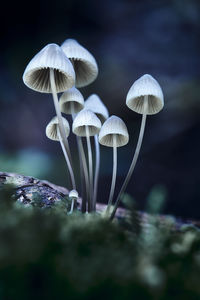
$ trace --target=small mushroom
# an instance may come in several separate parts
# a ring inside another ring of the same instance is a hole
[[[128,92],[126,100],[126,105],[132,110],[140,114],[143,114],[150,115],[158,113],[163,108],[164,104],[164,99],[162,90],[159,84],[151,75],[147,74],[145,74],[133,83],[133,84]],[[146,111],[145,108],[145,102],[147,102]]]
[[[69,157],[67,152],[64,146],[62,138],[60,134],[60,130],[58,124],[58,119],[56,115],[48,124],[46,127],[46,136],[50,139],[55,141],[59,141],[61,145],[62,150],[67,164],[70,175],[72,185],[73,189],[76,189],[75,179],[74,174]],[[70,131],[70,129],[68,121],[64,118],[62,116],[62,120],[64,127],[65,134],[66,138],[68,138]]]
[[[61,111],[62,112],[66,114],[70,114],[73,116],[83,109],[84,107],[84,100],[83,96],[79,90],[74,87],[64,92],[61,96],[59,102],[60,107]]]
[[[57,117],[58,117],[58,124],[63,142],[69,157],[71,157],[68,143],[65,134],[64,127],[58,101],[57,93],[62,92],[74,86],[75,82],[75,73],[72,65],[70,61],[66,56],[60,47],[56,44],[48,44],[38,53],[34,56],[27,66],[24,72],[23,76],[23,80],[25,84],[30,88],[36,91],[44,93],[52,93]]]
[[[113,164],[112,181],[111,186],[108,203],[107,210],[105,211],[109,212],[111,207],[113,198],[116,180],[117,168],[117,148],[123,146],[127,144],[129,140],[129,136],[127,128],[125,124],[122,119],[118,117],[113,115],[106,120],[101,129],[99,135],[99,143],[105,146],[114,148],[113,149]]]
[[[95,94],[91,94],[85,102],[85,108],[90,110],[95,113],[100,120],[102,124],[106,121],[105,120],[110,116],[106,107],[103,103],[99,96]],[[94,184],[94,189],[93,206],[94,211],[96,207],[97,198],[98,184],[99,173],[100,163],[100,149],[98,139],[98,135],[95,135],[94,138],[95,145],[96,161],[95,169]]]
[[[102,101],[98,95],[94,94],[93,94],[89,96],[85,102],[85,108],[90,110],[95,113],[102,123],[102,125],[109,116],[108,110],[107,108]]]
[[[78,192],[77,191],[73,189],[73,191],[72,189],[69,193],[69,197],[72,201],[71,204],[71,208],[69,214],[71,214],[73,212],[75,200],[76,202],[78,198]]]
[[[66,39],[61,46],[62,49],[66,55],[71,61],[74,67],[74,68],[76,75],[76,87],[83,87],[88,85],[93,82],[96,78],[98,74],[98,67],[95,59],[91,53],[85,48],[78,43],[75,39]]]
[[[127,106],[132,110],[142,115],[142,119],[139,136],[136,148],[129,170],[119,193],[116,200],[115,206],[111,215],[111,219],[113,219],[120,201],[121,197],[125,190],[134,170],[140,151],[143,138],[147,115],[157,114],[164,106],[164,99],[162,90],[158,82],[149,74],[145,74],[133,83],[127,95],[126,102]]]
[[[93,136],[96,134],[98,134],[101,128],[101,122],[97,116],[90,110],[86,109],[84,109],[78,113],[75,118],[73,122],[73,125],[72,130],[76,135],[84,137],[88,137]]]
[[[89,192],[88,205],[88,211],[92,211],[93,209],[93,205],[92,201],[93,197],[93,171],[92,154],[90,138],[90,136],[93,136],[99,133],[101,126],[101,122],[95,114],[91,111],[87,109],[84,109],[78,113],[73,121],[72,132],[79,136],[86,137],[88,153],[89,174],[89,189],[87,185],[85,190]]]

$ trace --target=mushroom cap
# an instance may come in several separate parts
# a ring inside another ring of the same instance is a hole
[[[114,115],[110,117],[109,117],[102,126],[102,127],[99,134],[99,143],[105,146],[112,147],[114,146],[114,136],[116,137],[115,142],[116,140],[116,147],[120,147],[125,145],[127,144],[129,140],[129,136],[127,128],[123,120],[120,118]]]
[[[61,111],[62,112],[66,114],[78,113],[80,111],[84,108],[84,100],[83,96],[80,92],[79,90],[74,87],[64,92],[61,96],[59,102],[60,107]],[[73,102],[74,111],[72,111],[71,103],[72,104]]]
[[[101,126],[101,122],[95,114],[91,111],[87,109],[84,109],[78,113],[75,118],[73,122],[72,131],[78,136],[86,137],[86,126],[88,126],[90,136],[93,136],[99,133]]]
[[[99,96],[95,94],[91,94],[85,102],[85,108],[89,109],[95,113],[98,117],[102,123],[102,125],[109,116],[108,110],[101,100]]]
[[[49,72],[50,68],[54,69],[55,83],[57,93],[62,92],[72,87],[75,83],[75,73],[72,65],[70,61],[66,56],[60,47],[56,44],[49,44],[44,47],[41,51],[34,56],[27,66],[24,72],[23,76],[23,80],[25,84],[30,88],[36,91],[44,93],[51,93],[50,75]]]
[[[50,139],[55,141],[59,141],[59,138],[57,133],[58,123],[58,119],[56,115],[55,117],[53,117],[51,121],[50,121],[46,127],[46,136]],[[68,121],[63,117],[62,117],[64,128],[66,135],[66,137],[68,137],[70,132],[70,129]]]
[[[76,198],[77,200],[78,196],[78,192],[75,190],[71,190],[69,193],[69,197],[72,198]]]
[[[62,49],[68,58],[72,61],[76,75],[76,86],[79,87],[83,87],[88,85],[93,82],[96,78],[98,74],[98,67],[95,59],[91,53],[85,48],[78,43],[75,39],[66,39],[61,46]]]
[[[158,113],[163,107],[164,105],[164,99],[162,90],[158,82],[151,75],[147,74],[145,74],[133,83],[133,84],[128,92],[127,96],[126,101],[127,106],[132,110],[138,113],[143,114],[144,106],[144,96],[148,96],[148,103],[147,114],[150,115]]]

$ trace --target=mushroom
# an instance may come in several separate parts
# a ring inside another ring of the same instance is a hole
[[[113,147],[113,164],[112,181],[111,186],[108,203],[107,210],[105,211],[109,212],[111,207],[113,198],[116,180],[117,168],[117,148],[123,146],[127,144],[129,140],[129,136],[126,125],[125,124],[122,119],[118,117],[113,115],[106,120],[101,129],[99,135],[99,143],[105,146],[109,147]]]
[[[66,114],[71,114],[72,116],[72,117],[84,108],[84,100],[83,96],[79,90],[74,87],[70,89],[69,89],[62,94],[59,100],[59,103],[61,112],[65,113]]]
[[[71,190],[69,194],[69,198],[71,199],[71,208],[69,213],[70,215],[73,211],[74,207],[74,202],[77,201],[78,197],[78,192],[74,189],[72,190]]]
[[[83,96],[79,90],[74,87],[73,87],[62,94],[59,100],[59,103],[61,111],[62,112],[66,114],[71,114],[72,118],[73,121],[74,119],[76,114],[84,108],[84,100]],[[82,211],[84,212],[86,208],[86,203],[84,195],[84,185],[83,181],[88,177],[88,173],[86,160],[84,150],[83,152],[83,147],[81,137],[77,136],[76,137],[78,148],[79,160],[80,164],[81,182],[82,202]]]
[[[85,102],[85,108],[88,109],[89,109],[95,113],[100,120],[102,124],[103,124],[108,117],[109,115],[108,111],[106,107],[103,103],[99,96],[95,94],[91,94]],[[100,149],[98,139],[98,135],[95,135],[94,138],[95,143],[96,163],[95,167],[94,186],[93,206],[94,211],[96,207],[97,196],[98,184],[99,173],[100,163]]]
[[[66,55],[71,61],[74,67],[74,68],[76,75],[76,87],[83,87],[88,85],[93,82],[96,78],[98,74],[98,67],[95,59],[91,53],[77,42],[75,39],[66,39],[61,46],[62,49]]]
[[[72,185],[73,189],[76,189],[75,179],[74,174],[69,157],[67,152],[64,146],[62,138],[60,134],[60,130],[57,116],[55,116],[48,124],[46,127],[46,136],[50,139],[55,141],[59,141],[61,145],[62,150],[67,164],[70,175]],[[65,136],[67,138],[69,136],[70,130],[69,124],[67,120],[63,117],[62,118],[62,122],[64,126]]]
[[[108,110],[98,95],[94,94],[93,94],[89,96],[85,102],[85,108],[90,110],[95,113],[100,120],[102,124],[105,122],[105,121],[109,116]]]
[[[164,104],[164,99],[162,90],[158,82],[149,74],[145,74],[133,83],[127,95],[126,101],[126,105],[132,110],[142,115],[142,119],[139,136],[136,148],[129,170],[119,193],[116,200],[115,206],[111,215],[111,220],[113,219],[120,201],[121,196],[124,192],[130,179],[136,164],[140,151],[143,138],[147,115],[152,115],[157,113],[163,108]]]
[[[90,138],[90,136],[93,136],[99,133],[101,126],[101,122],[95,114],[91,111],[87,109],[84,109],[78,113],[75,118],[73,122],[72,131],[78,136],[86,137],[88,153],[89,174],[89,186],[90,187],[86,186],[86,191],[89,192],[88,203],[88,210],[89,212],[93,210],[93,205],[92,201],[93,197],[93,171],[92,154]]]
[[[71,157],[68,142],[65,136],[65,132],[61,114],[59,106],[58,101],[57,93],[62,92],[74,86],[75,82],[75,73],[72,65],[70,61],[66,56],[60,47],[56,44],[48,44],[38,53],[34,56],[27,66],[24,72],[23,76],[23,80],[25,84],[30,88],[36,91],[44,93],[52,93],[56,112],[58,119],[58,124],[63,143],[68,153],[69,157]]]

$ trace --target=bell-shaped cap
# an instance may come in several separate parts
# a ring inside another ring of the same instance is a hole
[[[147,114],[150,115],[158,113],[163,107],[164,105],[164,99],[162,90],[159,84],[151,75],[147,74],[145,74],[133,83],[127,95],[126,102],[127,106],[132,110],[138,113],[143,114],[144,110],[144,96],[148,96],[148,103]]]
[[[99,96],[95,94],[91,94],[85,102],[85,108],[90,110],[94,112],[98,117],[102,123],[102,125],[109,116],[108,110],[101,100]]]
[[[46,127],[46,136],[50,139],[55,141],[59,141],[58,130],[57,132],[58,128],[58,119],[56,115],[55,117],[53,117],[51,121],[50,121]],[[67,137],[69,136],[70,130],[69,124],[67,120],[63,117],[62,118],[62,119],[66,136]]]
[[[127,144],[129,140],[129,136],[127,128],[124,122],[121,118],[118,117],[113,115],[114,116],[109,117],[102,126],[102,127],[99,134],[99,143],[105,146],[112,147],[114,146],[114,142],[116,147],[120,147],[125,145]]]
[[[77,42],[75,39],[66,39],[61,46],[62,49],[66,55],[71,61],[74,67],[74,68],[76,75],[76,87],[83,87],[88,85],[93,82],[96,78],[98,74],[98,67],[95,59],[91,53]]]
[[[89,136],[93,136],[99,133],[101,126],[101,122],[97,116],[91,111],[87,109],[84,109],[78,113],[73,122],[72,131],[78,136],[86,137],[86,126],[88,126],[89,134]]]
[[[69,198],[74,198],[78,199],[78,192],[77,191],[73,189],[73,191],[72,189],[69,193]]]
[[[24,72],[23,76],[23,80],[25,84],[30,88],[36,91],[44,93],[52,93],[51,87],[50,80],[50,68],[54,69],[56,92],[62,92],[72,87],[75,83],[75,73],[72,65],[70,61],[66,56],[60,47],[56,44],[49,44],[44,47],[41,51],[34,56],[27,66]]]
[[[66,114],[71,114],[75,113],[76,114],[84,108],[84,100],[83,96],[79,90],[74,87],[64,92],[61,96],[59,101],[61,112],[65,113]]]

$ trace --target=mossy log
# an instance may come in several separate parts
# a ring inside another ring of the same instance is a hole
[[[54,184],[48,181],[44,180],[40,180],[36,178],[13,173],[4,172],[0,172],[0,188],[8,184],[12,185],[15,191],[15,198],[24,205],[31,204],[35,201],[35,196],[38,195],[40,196],[40,207],[50,207],[55,204],[55,202],[61,201],[68,195],[69,191],[67,188],[60,186]],[[170,222],[174,223],[174,228],[177,229],[184,224],[190,224],[195,226],[200,227],[200,221],[188,219],[184,220],[181,218],[176,218],[173,216],[161,215],[157,215],[158,221],[164,224]],[[148,213],[142,212],[138,212],[139,217],[142,225],[148,227],[149,221],[151,217]],[[119,207],[116,213],[116,217],[121,219],[129,214],[129,210]],[[106,205],[104,204],[97,203],[96,209],[98,213],[102,212],[106,209]],[[80,209],[81,203],[81,198],[78,198],[77,205],[78,209]]]
[[[36,194],[40,196],[41,200],[41,207],[51,207],[55,202],[63,200],[69,193],[68,189],[64,187],[56,185],[48,181],[44,180],[40,180],[36,178],[13,173],[4,172],[0,172],[0,187],[9,184],[13,186],[15,191],[15,195],[16,199],[24,204],[29,204],[33,203]],[[126,210],[122,208],[118,208],[117,215],[122,217],[126,214]],[[97,211],[101,212],[106,209],[106,205],[102,204],[97,204]],[[79,198],[77,202],[79,208],[81,204],[81,198]]]

